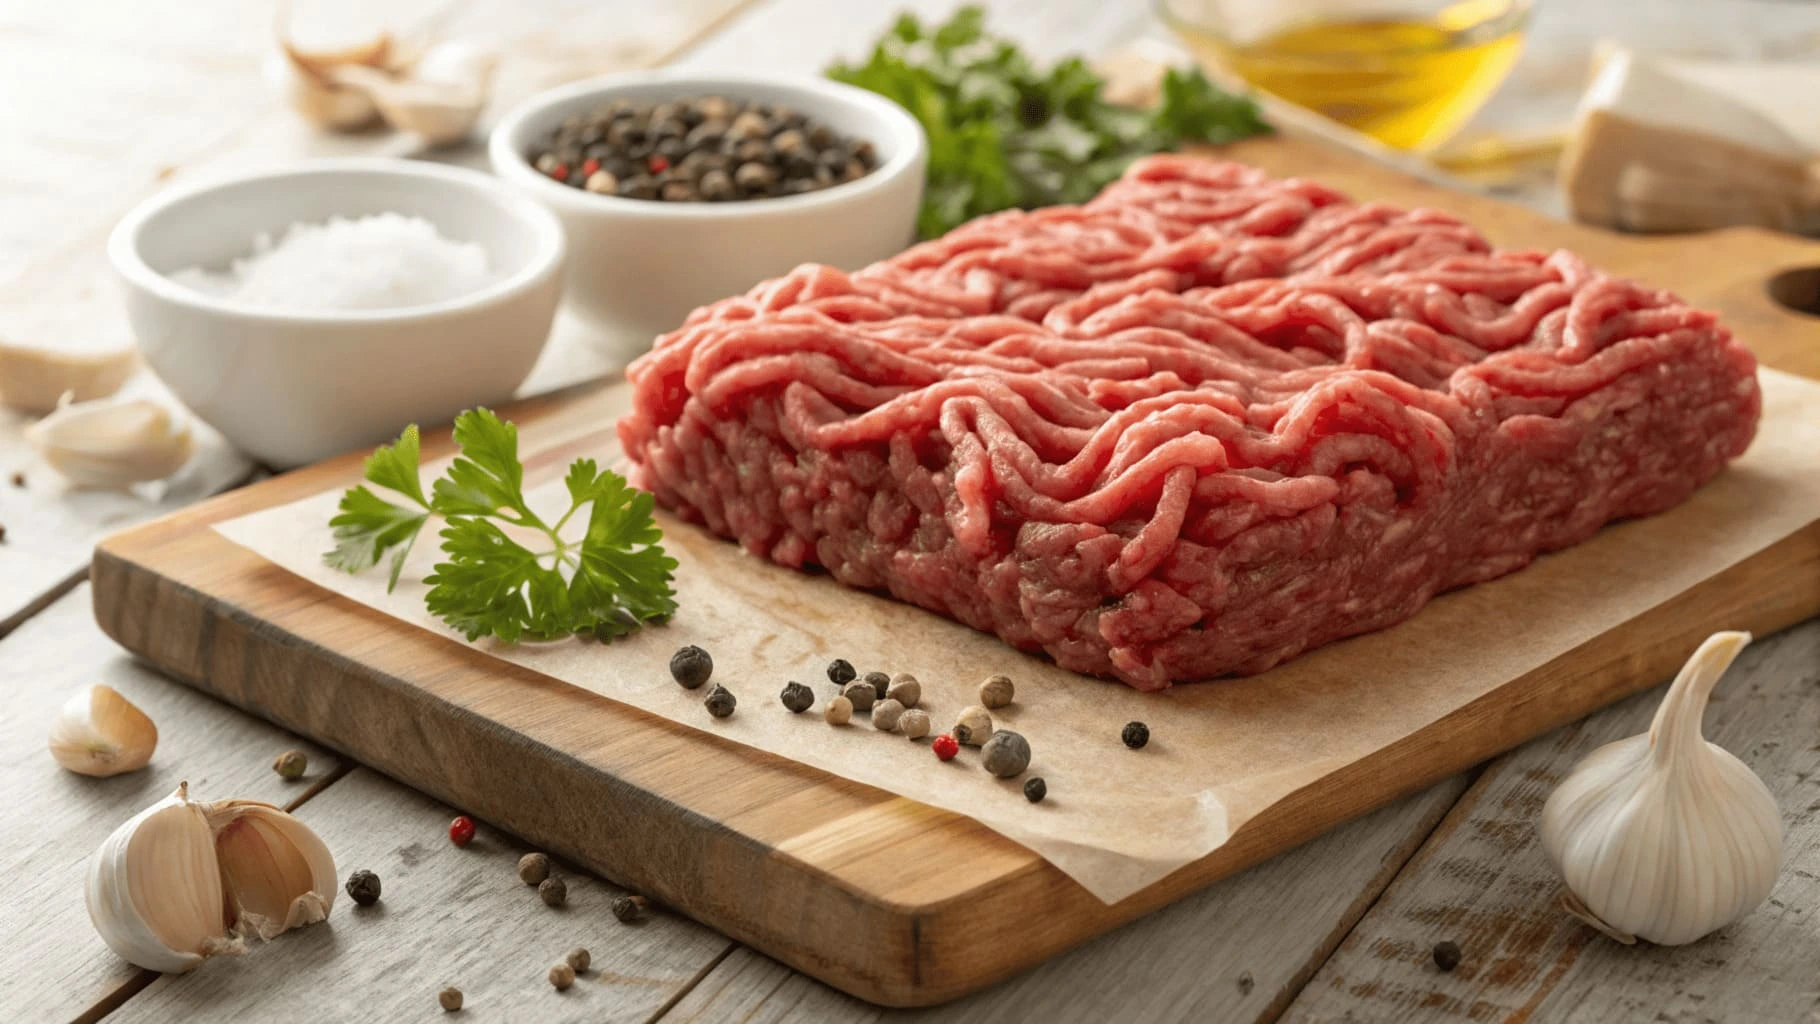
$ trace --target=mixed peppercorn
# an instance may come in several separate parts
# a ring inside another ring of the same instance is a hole
[[[684,202],[752,200],[813,192],[863,177],[878,167],[877,153],[869,141],[846,138],[826,124],[785,106],[741,101],[722,96],[701,96],[654,103],[621,99],[565,120],[531,156],[533,167],[555,181],[594,193],[636,199]]]

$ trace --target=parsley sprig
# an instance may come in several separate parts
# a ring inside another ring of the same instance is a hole
[[[485,408],[465,412],[455,420],[453,435],[462,452],[426,496],[420,478],[420,438],[416,425],[408,426],[395,443],[377,448],[365,462],[365,480],[405,498],[407,503],[392,502],[363,484],[347,490],[330,522],[337,546],[323,556],[328,565],[351,573],[367,570],[389,558],[388,590],[395,587],[408,554],[431,515],[442,518],[441,547],[445,557],[425,579],[427,609],[472,641],[489,634],[507,642],[589,633],[606,640],[625,635],[647,622],[664,620],[677,610],[671,583],[677,564],[661,547],[662,533],[653,520],[653,497],[588,458],[576,459],[563,480],[571,505],[552,524],[531,508],[525,498],[516,427]],[[577,540],[564,539],[564,530],[586,508],[586,529]],[[530,547],[514,537],[534,538]]]
[[[982,9],[964,6],[947,23],[927,28],[913,15],[902,15],[862,63],[832,65],[827,76],[882,94],[905,107],[921,123],[929,139],[927,183],[917,229],[924,239],[937,236],[969,219],[1001,209],[1085,202],[1140,156],[1192,143],[1222,143],[1269,131],[1252,99],[1219,89],[1199,71],[1168,70],[1154,111],[1109,104],[1102,96],[1103,79],[1077,56],[1041,69],[1012,42],[986,33]]]

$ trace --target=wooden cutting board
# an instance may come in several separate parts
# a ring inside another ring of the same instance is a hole
[[[868,1000],[894,1005],[932,1004],[984,986],[1365,812],[1667,677],[1700,637],[1721,625],[1768,634],[1820,611],[1820,523],[1796,535],[1263,812],[1214,853],[1116,905],[1104,905],[1040,858],[973,821],[712,737],[497,659],[318,589],[214,534],[209,525],[357,481],[359,453],[263,482],[108,539],[95,552],[93,593],[98,621],[120,644],[180,679],[329,746],[682,911],[805,972]],[[1719,308],[1767,365],[1820,378],[1820,319],[1786,310],[1770,297],[1769,280],[1793,268],[1820,266],[1820,245],[1745,228],[1685,238],[1635,239],[1553,222],[1533,212],[1452,192],[1310,142],[1275,137],[1230,147],[1228,154],[1281,174],[1316,178],[1364,198],[1452,209],[1507,246],[1573,247],[1604,267],[1672,288],[1696,303]],[[602,387],[531,402],[510,412],[531,436],[540,417],[584,418],[608,403]],[[447,431],[425,437],[427,455],[447,453]]]

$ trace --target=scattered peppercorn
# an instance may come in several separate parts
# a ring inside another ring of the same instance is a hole
[[[851,719],[854,708],[853,702],[844,694],[831,699],[824,708],[824,720],[830,724],[838,726],[847,724]]]
[[[1149,731],[1147,726],[1141,722],[1134,721],[1126,724],[1121,733],[1122,742],[1130,749],[1141,749],[1149,742]]]
[[[550,876],[550,862],[546,854],[539,852],[531,852],[523,855],[519,860],[517,870],[519,879],[528,885],[537,886]]]
[[[889,732],[896,730],[906,709],[902,703],[896,700],[887,698],[875,704],[872,713],[872,723],[877,730]]]
[[[931,748],[937,758],[942,761],[949,761],[957,755],[959,750],[959,743],[953,736],[946,734],[935,736]]]
[[[445,1012],[455,1012],[461,1010],[463,1005],[463,994],[459,988],[451,986],[441,990],[438,995],[438,1003]]]
[[[1433,960],[1438,969],[1444,972],[1451,972],[1460,964],[1462,957],[1462,950],[1456,942],[1449,940],[1444,940],[1434,945],[1432,953]]]
[[[674,679],[686,689],[697,689],[706,683],[712,674],[713,664],[711,656],[703,649],[694,645],[688,645],[678,649],[673,655],[670,661],[670,670]]]
[[[559,991],[564,991],[570,988],[575,980],[576,971],[568,963],[559,963],[549,968],[548,979],[551,985]]]
[[[448,830],[450,840],[458,847],[466,847],[474,838],[476,831],[475,822],[467,816],[463,815],[453,819]]]
[[[868,140],[845,138],[829,126],[783,106],[740,101],[719,95],[658,102],[613,101],[585,114],[565,119],[528,158],[538,171],[554,181],[594,193],[672,202],[721,201],[799,195],[868,175],[880,165],[876,147]]]
[[[962,709],[951,735],[961,744],[980,747],[993,734],[994,726],[989,713],[978,704]]]
[[[1011,680],[1003,675],[992,675],[982,682],[979,688],[979,700],[981,705],[988,709],[997,709],[1012,704],[1014,696],[1014,686]]]
[[[275,758],[273,764],[273,770],[282,778],[289,780],[295,780],[301,778],[307,770],[307,757],[303,752],[296,750],[290,750],[282,753]]]
[[[563,906],[566,902],[566,884],[560,876],[551,875],[542,881],[537,888],[538,896],[545,905],[555,908]]]
[[[1006,730],[994,731],[981,747],[981,764],[988,772],[999,778],[1013,778],[1025,771],[1030,761],[1031,751],[1027,740],[1018,733]]]
[[[1034,776],[1026,780],[1023,786],[1023,792],[1027,800],[1032,803],[1041,803],[1046,796],[1046,782],[1042,777]]]
[[[16,488],[24,488],[27,484],[27,479],[25,475],[22,471],[16,471],[12,473],[10,478],[12,486]]]
[[[577,946],[571,949],[565,956],[565,962],[578,974],[587,971],[591,964],[591,954],[586,948]]]
[[[920,702],[921,690],[920,683],[914,676],[907,673],[900,673],[890,679],[885,695],[889,699],[897,701],[906,707],[914,707]]]
[[[867,680],[859,680],[849,683],[841,692],[851,703],[853,710],[860,712],[869,712],[878,698],[877,691],[869,681],[869,676]]]
[[[811,707],[814,701],[814,692],[810,687],[795,681],[790,681],[782,691],[780,697],[781,701],[786,708],[793,713],[800,713]]]
[[[875,692],[875,699],[884,699],[888,694],[891,677],[885,673],[874,671],[866,674],[863,681],[870,684]]]
[[[1240,974],[1237,980],[1237,986],[1242,996],[1251,994],[1255,986],[1255,981],[1251,973],[1247,971]]]
[[[358,906],[373,906],[381,897],[381,883],[379,878],[373,871],[362,869],[353,872],[348,878],[345,884],[345,890]]]
[[[622,895],[613,900],[611,906],[612,913],[621,923],[632,923],[638,921],[643,915],[648,905],[648,901],[645,897],[637,895]]]
[[[831,682],[838,686],[844,686],[856,678],[856,671],[849,661],[837,658],[830,662],[827,668],[827,675]]]
[[[722,685],[716,684],[709,693],[704,702],[706,708],[711,715],[716,718],[727,718],[734,713],[737,703],[736,697]]]
[[[904,711],[898,722],[898,731],[911,740],[919,739],[928,735],[932,724],[928,713],[919,709],[912,708]]]

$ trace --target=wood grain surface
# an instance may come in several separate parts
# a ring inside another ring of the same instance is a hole
[[[1036,856],[972,822],[653,720],[640,712],[502,663],[444,637],[398,627],[382,616],[316,590],[209,532],[206,524],[353,481],[359,459],[350,457],[268,481],[110,540],[96,552],[96,611],[103,628],[130,649],[181,677],[615,877],[645,888],[708,924],[849,992],[889,1005],[917,1005],[949,999],[1015,972],[1367,811],[1657,681],[1706,633],[1722,624],[1772,632],[1820,610],[1820,527],[1807,530],[1267,810],[1213,854],[1117,905],[1104,906]],[[1684,260],[1723,251],[1729,271],[1687,290],[1758,326],[1749,339],[1771,365],[1809,369],[1808,324],[1761,298],[1762,275],[1802,248],[1753,231],[1684,242]],[[1290,138],[1236,146],[1235,155],[1278,171],[1308,172],[1365,196],[1409,204],[1448,198],[1432,186]],[[1509,242],[1575,244],[1618,271],[1665,260],[1658,246],[1581,230],[1568,231],[1526,212],[1479,200],[1462,211]],[[561,416],[585,417],[605,400],[597,394],[564,400]],[[441,750],[470,749],[472,758],[451,766]],[[550,795],[535,806],[521,798],[531,784]],[[1750,264],[1756,267],[1757,292],[1740,289]],[[905,861],[931,866],[911,874],[890,869]],[[537,409],[515,414],[535,432]],[[316,680],[306,691],[288,683],[301,676]],[[616,825],[638,821],[634,836]]]

